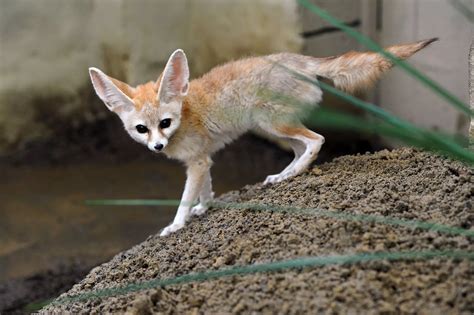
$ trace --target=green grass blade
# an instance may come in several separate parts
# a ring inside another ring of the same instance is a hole
[[[225,202],[215,200],[208,203],[210,207],[219,207],[233,209],[249,209],[255,211],[266,211],[296,213],[302,213],[344,220],[363,222],[371,222],[389,225],[411,227],[448,234],[474,237],[474,231],[456,227],[444,225],[426,221],[400,219],[395,217],[347,213],[347,211],[333,211],[316,208],[303,208],[284,206],[280,206],[264,204],[245,203]],[[88,204],[97,205],[127,205],[140,206],[161,205],[166,204],[169,200],[125,199],[120,200],[105,200],[89,201]]]
[[[470,150],[464,148],[453,140],[441,134],[414,126],[383,110],[375,105],[359,99],[349,94],[343,92],[323,82],[319,81],[319,86],[324,90],[339,97],[387,122],[391,124],[415,135],[420,135],[425,141],[426,145],[421,147],[433,151],[439,150],[455,158],[474,164],[474,153]],[[318,84],[317,80],[312,82]]]
[[[93,299],[103,298],[135,292],[148,289],[188,283],[207,281],[230,276],[242,276],[251,274],[262,273],[279,272],[294,269],[311,268],[328,266],[333,265],[342,265],[364,263],[383,260],[390,261],[414,261],[438,259],[458,259],[474,260],[474,252],[458,250],[460,251],[438,250],[440,251],[425,251],[391,252],[363,253],[344,255],[316,256],[299,258],[274,262],[248,265],[238,266],[216,270],[210,270],[199,272],[195,272],[170,278],[148,280],[138,283],[133,283],[117,287],[107,288],[69,296],[57,299],[51,302],[52,305],[59,305],[79,301],[85,301]]]
[[[103,199],[99,200],[86,200],[85,203],[87,205],[96,206],[100,205],[101,206],[138,206],[136,205],[143,206],[179,206],[181,200],[171,199],[162,199],[158,200],[146,199]]]

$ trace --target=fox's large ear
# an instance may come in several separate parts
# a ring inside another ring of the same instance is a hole
[[[110,110],[119,113],[123,111],[130,111],[133,107],[133,102],[127,94],[129,94],[132,88],[128,85],[120,81],[107,76],[107,75],[100,70],[96,68],[89,68],[89,72],[93,86],[97,94],[100,98]]]
[[[181,98],[187,95],[189,84],[189,70],[186,56],[182,49],[178,49],[171,55],[163,72],[158,91],[158,97],[161,102],[168,103],[178,98]]]

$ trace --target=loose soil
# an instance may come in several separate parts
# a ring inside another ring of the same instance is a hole
[[[284,313],[292,314],[311,313],[341,313],[387,314],[410,313],[437,314],[474,313],[474,262],[465,260],[434,259],[429,261],[395,262],[384,261],[346,265],[336,265],[274,273],[227,277],[205,282],[169,286],[112,297],[47,307],[43,311],[69,311],[75,313],[129,312],[129,314],[167,313],[171,314]],[[306,256],[428,250],[474,250],[474,239],[464,236],[453,236],[425,230],[374,223],[345,221],[332,218],[315,217],[309,214],[274,213],[265,211],[213,209],[203,216],[194,219],[182,230],[166,238],[153,235],[142,243],[115,256],[112,260],[93,269],[86,277],[63,296],[153,279],[171,277],[197,271],[212,270],[238,265],[255,264]],[[373,214],[408,219],[424,220],[474,230],[474,169],[458,162],[409,149],[354,156],[346,156],[316,167],[297,177],[272,186],[252,185],[222,196],[220,200],[227,201],[308,207],[362,214]]]

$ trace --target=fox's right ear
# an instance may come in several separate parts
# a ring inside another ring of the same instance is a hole
[[[161,102],[168,103],[177,98],[181,98],[187,95],[189,87],[189,70],[186,56],[183,50],[177,48],[170,57],[166,65],[162,75],[158,90],[158,97]]]
[[[96,68],[90,67],[89,72],[92,83],[96,93],[109,109],[114,112],[119,113],[123,111],[130,111],[133,107],[133,102],[127,94],[130,95],[131,87],[125,83],[107,76],[107,75],[100,70]]]

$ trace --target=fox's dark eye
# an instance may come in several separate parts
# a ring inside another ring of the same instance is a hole
[[[148,132],[148,128],[145,126],[140,124],[136,126],[136,130],[140,133],[144,133]]]
[[[171,119],[164,119],[160,121],[159,127],[162,129],[168,128],[169,127],[171,123]]]

